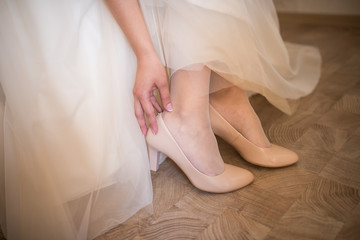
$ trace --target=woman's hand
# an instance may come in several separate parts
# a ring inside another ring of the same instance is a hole
[[[133,90],[134,100],[135,113],[136,117],[141,129],[142,133],[146,136],[148,130],[145,119],[145,115],[146,115],[150,124],[151,129],[155,135],[158,130],[157,124],[155,116],[155,108],[158,112],[162,112],[162,109],[156,99],[154,95],[154,90],[158,89],[159,91],[162,104],[167,111],[172,111],[172,107],[170,98],[168,82],[166,73],[164,67],[159,59],[156,54],[152,54],[144,56],[138,58],[138,63],[135,82]]]
[[[146,135],[148,131],[145,120],[145,114],[148,118],[152,131],[156,134],[158,129],[155,117],[154,108],[160,112],[162,111],[154,96],[153,91],[157,89],[159,90],[163,106],[165,107],[167,111],[172,111],[172,108],[170,100],[168,84],[165,69],[160,60],[157,56],[152,44],[138,1],[134,0],[105,0],[112,14],[124,33],[133,49],[136,56],[138,65],[137,70],[135,84],[133,90],[135,109],[135,114],[143,134]]]

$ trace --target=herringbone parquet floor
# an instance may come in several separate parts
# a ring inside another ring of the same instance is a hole
[[[251,101],[260,118],[271,141],[295,150],[300,156],[299,163],[291,167],[279,169],[268,169],[254,166],[245,162],[228,144],[218,139],[221,153],[226,162],[246,168],[253,172],[256,178],[253,184],[238,191],[226,194],[211,194],[199,191],[192,186],[184,175],[171,160],[166,160],[161,166],[159,171],[152,175],[154,190],[153,214],[144,216],[142,211],[118,227],[99,237],[98,240],[115,239],[280,239],[360,239],[360,54],[360,28],[354,28],[298,24],[282,22],[282,31],[284,39],[291,42],[313,45],[319,47],[323,57],[322,76],[319,84],[313,93],[300,101],[298,112],[289,117],[273,107],[261,96],[252,97]]]

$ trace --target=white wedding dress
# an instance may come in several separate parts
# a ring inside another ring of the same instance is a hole
[[[0,224],[8,239],[67,239],[91,239],[122,222],[152,201],[152,190],[145,142],[134,116],[132,90],[136,67],[136,60],[124,36],[103,2],[99,0],[68,0],[56,1],[34,0],[0,0],[0,65],[2,137],[0,147],[3,153],[0,163]],[[318,50],[312,47],[284,43],[280,37],[275,9],[270,0],[142,0],[141,5],[154,45],[160,57],[172,72],[181,69],[198,69],[205,65],[226,79],[228,83],[216,84],[213,90],[228,84],[234,84],[246,90],[262,94],[275,106],[288,114],[294,110],[288,99],[297,99],[310,93],[315,87],[320,75],[320,56]]]
[[[2,91],[3,138],[4,154],[0,164],[1,226],[9,240],[54,240],[91,239],[125,220],[152,201],[152,189],[145,142],[134,115],[132,90],[136,66],[136,60],[119,27],[102,1],[94,0],[86,0],[78,1],[11,0],[0,2],[0,26],[1,30],[0,45],[0,76]]]
[[[163,57],[168,68],[170,68],[172,73],[179,69],[196,70],[205,65],[212,70],[227,80],[227,82],[217,83],[212,82],[212,92],[231,85],[235,85],[250,92],[262,94],[276,107],[289,115],[296,110],[296,100],[310,93],[315,88],[320,76],[321,58],[318,48],[290,43],[284,43],[280,35],[277,16],[272,0],[183,0],[179,1],[169,0],[142,0],[143,11],[148,24],[149,31],[159,55]]]

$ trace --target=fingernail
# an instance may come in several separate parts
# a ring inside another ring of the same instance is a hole
[[[166,105],[166,110],[170,112],[172,112],[173,111],[172,104],[170,103]]]

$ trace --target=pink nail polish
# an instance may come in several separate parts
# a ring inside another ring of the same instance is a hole
[[[166,110],[170,112],[172,112],[173,111],[172,104],[170,103],[166,105]]]

